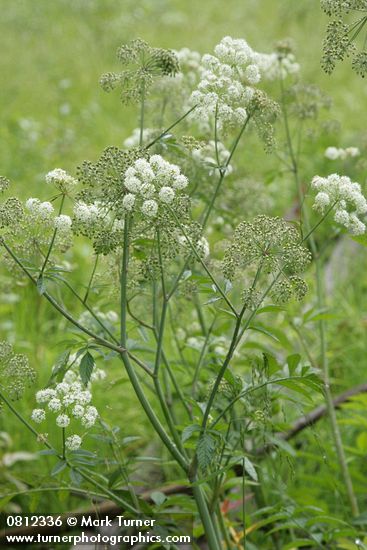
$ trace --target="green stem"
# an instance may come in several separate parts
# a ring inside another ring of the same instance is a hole
[[[140,133],[139,144],[141,148],[143,144],[144,121],[145,109],[145,84],[144,79],[142,83],[141,94],[141,101],[140,122]]]
[[[172,129],[188,116],[188,115],[196,109],[197,105],[196,105],[191,108],[171,125],[167,128],[156,138],[149,143],[146,147],[146,150],[150,148],[163,137]]]
[[[212,518],[209,512],[207,504],[204,493],[200,485],[196,484],[197,479],[195,478],[191,480],[193,484],[192,488],[194,497],[196,502],[201,519],[205,532],[207,540],[208,545],[210,550],[222,550],[221,545],[217,538],[216,532]]]
[[[57,233],[57,228],[55,228],[53,232],[53,233],[50,244],[39,275],[39,279],[41,279],[48,262],[55,240]],[[65,194],[63,194],[62,197],[60,205],[58,214],[59,216],[61,215],[65,199]]]
[[[204,229],[207,223],[213,207],[226,173],[228,167],[236,150],[238,145],[245,130],[251,118],[252,117],[248,116],[232,146],[230,153],[226,162],[223,169],[220,169],[220,175],[219,180],[216,187],[204,216],[202,225]]]
[[[87,302],[92,285],[93,279],[97,268],[99,256],[100,255],[96,254],[94,263],[92,271],[88,284],[87,288],[83,301],[84,305]]]
[[[62,431],[62,460],[64,460],[65,462],[66,456],[66,451],[65,440],[66,436],[65,429],[63,426]]]
[[[185,458],[178,449],[177,446],[171,439],[160,422],[147,398],[146,397],[135,371],[130,361],[126,348],[120,354],[127,373],[136,395],[151,424],[163,443],[184,471],[188,472],[188,465]],[[120,281],[120,291],[121,295],[120,299],[121,315],[121,345],[125,348],[127,339],[126,315],[127,309],[127,286],[128,268],[129,246],[129,226],[127,218],[125,222],[122,265]]]
[[[338,424],[330,384],[330,374],[327,353],[327,343],[325,327],[325,321],[320,318],[318,322],[321,350],[321,360],[324,382],[324,387],[326,406],[339,464],[346,489],[352,513],[354,517],[359,515],[358,503],[355,495],[351,477],[347,463],[340,430]],[[308,240],[313,255],[316,269],[317,300],[319,309],[324,308],[324,300],[322,280],[322,270],[321,259],[317,249],[313,233],[324,219],[334,205],[329,209],[323,219],[310,230],[310,226],[307,209],[304,200],[299,174],[297,159],[294,150],[289,126],[287,110],[285,101],[283,80],[280,78],[284,121],[287,145],[295,181],[300,203],[300,215],[303,213],[306,230],[306,236],[303,240]]]
[[[234,353],[243,333],[248,327],[252,319],[253,315],[250,315],[241,334],[240,331],[242,320],[247,308],[246,302],[237,318],[230,346],[224,361],[220,369],[209,397],[202,422],[202,429],[205,430],[211,409],[221,382]],[[254,290],[260,276],[263,262],[260,262],[254,280],[250,289]],[[256,314],[256,310],[252,313]]]

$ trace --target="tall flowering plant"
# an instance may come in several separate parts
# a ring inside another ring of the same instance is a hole
[[[194,502],[198,536],[204,533],[210,550],[217,550],[246,539],[246,480],[254,485],[257,505],[264,501],[255,464],[257,447],[263,442],[266,419],[277,415],[276,404],[293,392],[299,395],[317,394],[324,390],[339,463],[352,511],[357,514],[358,508],[332,401],[324,324],[320,319],[320,356],[289,354],[280,346],[274,354],[264,340],[269,337],[281,342],[261,320],[291,309],[304,299],[316,265],[318,306],[323,308],[321,237],[316,237],[322,225],[331,223],[355,235],[364,234],[367,205],[360,185],[341,175],[315,176],[305,192],[300,173],[299,154],[292,137],[292,121],[309,122],[326,105],[323,95],[313,88],[299,83],[299,66],[287,41],[270,54],[255,52],[245,40],[224,37],[211,54],[201,55],[186,48],[177,52],[152,47],[140,39],[119,48],[117,55],[123,71],[105,73],[100,80],[105,91],[120,90],[122,102],[139,106],[140,125],[121,147],[107,147],[97,161],[84,161],[73,176],[58,167],[44,177],[51,200],[5,198],[0,207],[2,262],[10,275],[35,286],[41,296],[73,329],[73,340],[52,368],[48,385],[36,391],[34,409],[27,419],[18,413],[14,400],[24,391],[26,376],[20,376],[19,393],[8,381],[11,364],[34,382],[35,372],[5,342],[1,344],[1,399],[56,459],[55,476],[69,468],[74,482],[92,488],[120,505],[127,514],[146,513],[146,506],[126,471],[119,482],[129,491],[121,493],[113,480],[97,473],[83,448],[86,436],[98,426],[108,430],[104,413],[92,403],[112,361],[118,360],[165,453],[174,463],[179,477],[190,489]],[[273,215],[277,198],[273,187],[250,179],[251,161],[245,135],[256,150],[257,141],[292,173],[297,197],[292,216]],[[242,508],[229,517],[225,511],[229,497],[241,491]],[[39,431],[46,420],[55,424],[57,440]],[[81,243],[89,248],[87,266],[77,254]],[[116,457],[115,439],[109,434],[112,451],[119,466],[124,460]],[[0,179],[1,192],[8,193],[9,181]],[[247,158],[245,168],[238,164],[244,154]],[[276,143],[276,128],[281,136]]]

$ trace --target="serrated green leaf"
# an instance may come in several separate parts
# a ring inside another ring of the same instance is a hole
[[[214,438],[208,433],[204,433],[200,438],[198,442],[197,449],[197,455],[198,463],[201,469],[205,471],[212,462],[216,446],[216,442]]]
[[[186,426],[182,433],[181,438],[183,443],[190,439],[193,434],[194,433],[200,431],[201,427],[197,424]]]
[[[93,357],[88,350],[82,358],[79,367],[79,371],[81,379],[84,385],[87,386],[90,380],[95,364],[95,362]]]
[[[56,379],[60,376],[64,376],[67,367],[70,355],[70,351],[65,351],[58,357],[54,366],[52,370],[51,376],[49,380],[47,385],[49,385]]]

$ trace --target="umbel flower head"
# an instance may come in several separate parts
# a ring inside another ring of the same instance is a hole
[[[338,223],[344,226],[354,235],[359,235],[365,233],[366,229],[366,225],[359,219],[359,216],[367,213],[367,202],[358,183],[352,182],[349,177],[336,174],[332,174],[326,177],[315,176],[312,181],[312,188],[317,191],[314,204],[314,209],[322,213],[330,209],[335,209],[334,220]]]
[[[275,47],[275,51],[269,54],[257,53],[255,55],[255,61],[259,68],[262,78],[269,80],[285,79],[289,75],[295,75],[299,73],[300,69],[300,65],[296,60],[291,42],[288,40],[284,40],[277,43]]]
[[[36,378],[36,374],[34,370],[29,364],[28,358],[23,354],[15,354],[13,348],[7,341],[0,341],[0,384],[7,392],[11,400],[17,400],[22,396],[25,389],[34,382]]]
[[[60,168],[56,168],[45,175],[45,180],[48,185],[53,185],[59,189],[63,194],[69,191],[77,184],[77,180],[70,175],[64,170]]]
[[[185,227],[195,244],[199,239],[201,228],[192,222],[190,212],[190,198],[184,191],[188,184],[188,180],[177,165],[168,162],[159,155],[150,156],[139,148],[123,151],[117,148],[108,148],[96,164],[85,162],[79,170],[79,179],[84,185],[83,190],[78,194],[74,212],[72,229],[74,233],[84,235],[92,239],[94,249],[98,253],[107,254],[118,250],[123,244],[125,216],[133,217],[134,222],[130,241],[133,245],[134,239],[155,240],[159,230],[163,256],[167,257],[179,251],[177,244],[177,218]]]
[[[254,268],[260,270],[264,274],[273,278],[277,278],[277,282],[273,288],[273,296],[280,301],[287,301],[293,296],[301,299],[307,291],[306,283],[298,275],[305,270],[311,259],[311,253],[303,246],[299,232],[295,227],[281,218],[258,215],[250,222],[242,222],[236,229],[231,243],[225,252],[222,268],[224,275],[227,279],[232,280],[236,277],[242,278],[247,269],[253,272]],[[253,287],[250,292],[246,289],[244,296],[248,302],[257,302],[258,298]]]
[[[352,56],[352,67],[355,72],[364,78],[367,73],[367,53],[365,49],[364,33],[361,32],[366,24],[367,4],[366,0],[321,0],[321,6],[327,15],[333,18],[327,26],[326,32],[326,36],[323,43],[323,50],[322,65],[326,73],[331,73],[334,69],[338,61],[343,61],[347,56]],[[360,45],[357,43],[359,35],[364,35]],[[355,14],[355,18],[350,20],[348,14]]]
[[[111,72],[103,74],[100,79],[100,83],[103,89],[108,92],[120,86],[121,90],[121,98],[124,103],[135,102],[139,101],[143,95],[147,94],[153,83],[155,78],[166,76],[173,76],[179,71],[179,64],[177,56],[173,51],[160,48],[154,48],[150,46],[144,40],[136,39],[122,46],[117,51],[117,57],[124,68],[123,72],[117,73]]]
[[[201,59],[201,79],[195,91],[191,95],[191,105],[197,105],[194,115],[206,123],[217,114],[219,128],[235,127],[244,124],[247,118],[247,113],[246,109],[253,96],[254,88],[259,82],[261,78],[259,69],[255,62],[255,53],[244,39],[233,39],[227,35],[214,49],[214,55],[206,54]]]
[[[134,164],[126,170],[123,181],[123,186],[125,195],[123,199],[123,207],[125,211],[130,212],[139,210],[142,215],[147,218],[157,218],[160,208],[164,208],[173,203],[178,193],[186,188],[188,184],[188,179],[180,172],[180,168],[176,165],[164,160],[160,155],[153,155],[147,160],[143,158],[136,160]]]
[[[97,409],[90,404],[92,398],[91,389],[91,382],[86,389],[82,384],[80,378],[75,371],[71,368],[66,373],[62,381],[54,387],[50,387],[40,390],[36,394],[36,400],[39,405],[43,405],[44,408],[37,408],[32,411],[31,416],[32,420],[37,423],[45,422],[48,412],[56,415],[55,422],[57,427],[67,429],[73,419],[77,419],[85,429],[91,428],[95,423],[99,415]],[[79,448],[82,442],[82,438],[78,434],[74,434],[66,438],[65,445],[70,450],[75,450]],[[79,361],[71,359],[74,367]],[[97,380],[101,378],[98,374],[92,379]]]

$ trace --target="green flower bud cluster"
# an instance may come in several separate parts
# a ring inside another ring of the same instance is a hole
[[[179,62],[177,56],[173,51],[160,48],[153,48],[143,40],[137,39],[118,48],[116,56],[125,69],[121,73],[110,72],[103,74],[100,79],[100,84],[105,91],[109,92],[118,87],[121,87],[121,99],[124,103],[137,102],[150,91],[156,77],[173,76],[179,71]]]
[[[331,98],[321,91],[316,85],[303,83],[297,83],[287,89],[287,100],[289,103],[289,110],[293,115],[301,120],[316,120],[318,117],[321,110],[329,110],[332,103]]]
[[[279,278],[273,289],[273,296],[283,302],[294,296],[301,300],[307,290],[304,281],[298,277],[298,274],[305,270],[311,259],[311,254],[302,244],[298,230],[281,218],[259,215],[251,222],[242,222],[236,229],[231,243],[225,252],[222,267],[223,275],[230,280],[234,280],[239,274],[242,279],[247,270],[254,270],[254,267],[261,269],[261,273],[265,275]],[[252,287],[251,291],[245,290],[243,297],[245,301],[249,301],[250,307],[258,307],[261,299]]]
[[[334,70],[337,62],[342,61],[347,57],[352,56],[352,67],[355,72],[364,78],[367,72],[367,54],[365,50],[365,40],[362,41],[360,47],[357,43],[358,38],[366,24],[367,4],[366,0],[321,0],[321,7],[329,17],[333,18],[327,26],[325,38],[323,44],[323,50],[322,65],[325,72],[330,73]],[[351,13],[357,13],[357,19],[349,21],[348,16]]]
[[[0,193],[4,193],[9,187],[10,186],[10,182],[6,177],[2,176],[0,176]]]
[[[274,131],[274,124],[280,113],[280,109],[278,103],[274,101],[264,92],[258,89],[255,89],[252,99],[251,99],[247,109],[249,116],[251,116],[252,122],[261,141],[263,142],[265,150],[269,152],[273,150],[275,144]]]
[[[12,345],[5,341],[0,341],[0,380],[1,386],[5,389],[12,400],[16,400],[21,398],[26,388],[32,384],[33,384],[36,378],[36,373],[32,367],[29,364],[28,358],[23,354],[15,354]]]
[[[0,228],[4,228],[14,226],[23,216],[23,207],[21,203],[17,197],[11,197],[6,200],[0,206]]]

